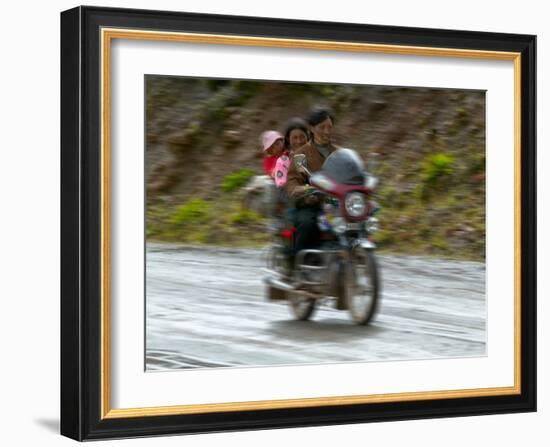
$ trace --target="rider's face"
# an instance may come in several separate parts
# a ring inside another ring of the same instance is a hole
[[[305,144],[307,140],[305,132],[301,129],[294,129],[289,133],[289,138],[290,148],[293,150],[297,149]]]
[[[282,154],[284,147],[284,143],[282,139],[277,139],[270,148],[266,150],[267,155],[272,156],[278,156]]]
[[[332,132],[333,124],[331,118],[327,118],[320,123],[316,125],[311,127],[312,132],[314,136],[314,141],[319,144],[328,144],[330,141]]]

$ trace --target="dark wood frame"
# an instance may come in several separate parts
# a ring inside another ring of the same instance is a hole
[[[61,434],[79,440],[146,436],[170,434],[308,426],[532,411],[536,410],[536,131],[536,36],[505,34],[279,19],[88,7],[79,7],[61,13],[61,374]],[[172,31],[180,32],[399,45],[423,47],[514,52],[521,53],[521,297],[521,385],[519,394],[510,395],[312,407],[119,418],[102,418],[101,359],[101,185],[100,134],[101,130],[100,31],[102,27]]]

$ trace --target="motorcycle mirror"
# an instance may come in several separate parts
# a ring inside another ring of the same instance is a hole
[[[307,168],[307,164],[306,155],[304,154],[297,154],[293,156],[294,162],[297,168]]]
[[[369,175],[366,180],[365,182],[365,186],[372,190],[375,189],[378,183],[378,178],[374,176],[370,175]]]

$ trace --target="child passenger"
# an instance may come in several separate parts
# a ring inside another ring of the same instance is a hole
[[[284,138],[282,134],[273,130],[269,130],[262,133],[261,138],[262,147],[264,154],[263,165],[264,173],[273,179],[276,187],[270,200],[273,206],[272,210],[275,218],[279,218],[283,213],[286,205],[286,194],[282,187],[286,179],[287,168],[283,175],[284,166],[281,160],[285,160],[284,164],[289,165],[288,151],[284,148]]]
[[[277,161],[285,152],[283,135],[274,130],[269,130],[262,133],[261,138],[262,147],[264,154],[263,165],[264,173],[270,177],[275,178],[275,168]]]

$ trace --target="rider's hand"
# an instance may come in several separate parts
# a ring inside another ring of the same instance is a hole
[[[304,198],[304,203],[308,206],[315,206],[319,204],[319,197],[316,195],[310,195]]]
[[[307,206],[315,206],[319,204],[319,198],[317,195],[312,193],[314,189],[311,185],[307,184],[308,185],[304,185],[304,193],[305,195],[304,200],[304,204]]]

